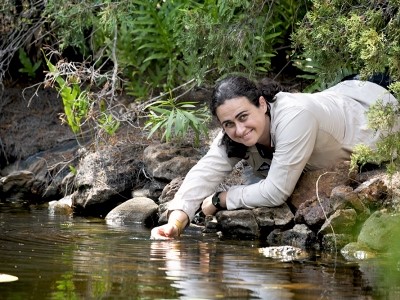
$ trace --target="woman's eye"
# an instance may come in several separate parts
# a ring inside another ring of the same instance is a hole
[[[239,116],[239,121],[245,121],[247,119],[247,115],[243,115]]]
[[[222,127],[227,128],[232,128],[234,125],[234,123],[230,122],[224,123],[224,126]]]

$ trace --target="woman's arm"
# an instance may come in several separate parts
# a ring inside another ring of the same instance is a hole
[[[234,166],[241,159],[236,159],[228,158],[226,154],[225,147],[220,145],[222,134],[221,132],[214,140],[207,154],[189,171],[174,198],[168,205],[169,216],[167,224],[154,228],[151,233],[151,237],[157,239],[168,239],[178,237],[184,229],[191,221],[204,199],[208,197],[214,193],[216,188],[232,170]]]
[[[213,142],[207,154],[189,171],[174,198],[169,204],[168,209],[169,211],[176,210],[181,210],[185,212],[191,221],[204,199],[205,199],[214,193],[217,187],[233,169],[233,167],[241,160],[236,158],[228,158],[226,153],[225,146],[220,145],[222,134],[221,132]]]

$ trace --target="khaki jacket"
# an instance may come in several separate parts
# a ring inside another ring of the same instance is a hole
[[[349,160],[353,146],[362,143],[374,148],[379,136],[367,127],[366,112],[370,105],[380,99],[387,101],[397,101],[385,88],[370,82],[352,80],[343,82],[322,92],[312,94],[302,93],[287,93],[281,92],[276,95],[276,101],[270,104],[271,122],[270,129],[272,146],[276,148],[272,160],[262,158],[255,146],[249,148],[247,162],[253,169],[254,173],[263,177],[256,184],[234,186],[229,189],[227,195],[227,209],[250,208],[265,206],[278,206],[284,203],[292,193],[303,170],[313,170],[332,166],[337,161]],[[233,169],[240,159],[227,157],[225,147],[221,145],[222,131],[213,141],[207,154],[189,171],[175,197],[169,204],[169,210],[183,210],[191,220],[205,198],[214,193],[216,188]]]

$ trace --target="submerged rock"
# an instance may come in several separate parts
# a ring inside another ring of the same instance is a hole
[[[367,246],[365,244],[358,242],[352,242],[343,247],[340,252],[346,260],[351,261],[355,261],[364,260],[376,257],[376,253]]]
[[[289,246],[288,246],[284,245],[286,246],[268,247],[259,248],[259,253],[263,254],[265,257],[269,258],[276,259],[282,262],[288,262],[296,260],[301,260],[305,259],[309,257],[309,254],[303,249],[297,247]]]

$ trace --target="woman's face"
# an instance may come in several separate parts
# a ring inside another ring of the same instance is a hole
[[[234,141],[249,146],[254,146],[257,142],[268,146],[270,145],[269,128],[270,122],[266,115],[268,108],[266,101],[263,96],[259,98],[260,105],[257,107],[249,101],[247,97],[240,97],[227,100],[221,105],[217,107],[216,112],[218,118],[225,132]]]

